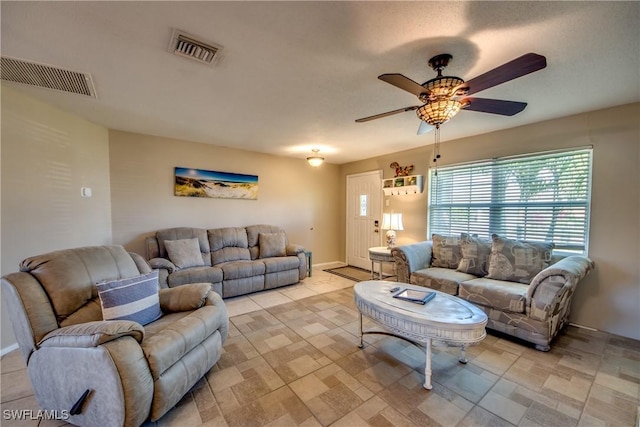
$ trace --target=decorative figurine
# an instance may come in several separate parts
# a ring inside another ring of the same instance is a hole
[[[410,165],[405,167],[401,167],[398,162],[394,162],[390,164],[390,168],[395,169],[395,177],[403,176],[407,176],[410,175],[413,170],[414,166]]]

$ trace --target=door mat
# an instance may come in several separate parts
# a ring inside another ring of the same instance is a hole
[[[324,270],[324,271],[358,282],[367,280],[371,280],[371,271],[363,269],[358,267],[350,266],[341,267],[328,269]]]

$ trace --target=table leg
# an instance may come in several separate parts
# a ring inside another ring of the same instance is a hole
[[[358,346],[359,348],[363,348],[363,318],[362,313],[360,313],[359,320],[359,329],[360,333],[359,334],[360,342]]]
[[[374,261],[371,261],[371,280],[375,279],[374,278]]]
[[[467,364],[468,361],[466,357],[466,345],[463,344],[461,347],[461,353],[459,358],[459,362],[463,364]]]
[[[426,344],[426,350],[425,373],[425,382],[423,386],[424,388],[429,390],[432,389],[431,378],[432,374],[431,365],[431,339],[427,339]]]
[[[379,280],[382,280],[383,278],[383,263],[381,262],[379,262]]]

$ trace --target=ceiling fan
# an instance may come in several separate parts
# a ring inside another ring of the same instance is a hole
[[[408,111],[416,110],[416,114],[421,121],[418,131],[419,135],[431,130],[434,125],[438,131],[440,125],[451,119],[462,109],[508,116],[512,116],[520,112],[526,107],[528,103],[495,99],[479,98],[467,96],[539,70],[546,67],[546,57],[533,53],[528,53],[472,79],[467,81],[455,76],[443,76],[442,72],[453,58],[451,54],[442,54],[432,57],[428,63],[431,68],[437,72],[437,76],[421,85],[401,74],[394,73],[379,75],[379,79],[415,95],[423,104],[399,109],[363,118],[357,119],[357,123],[365,122]]]

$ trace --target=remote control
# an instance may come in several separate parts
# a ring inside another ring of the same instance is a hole
[[[397,287],[395,287],[389,290],[391,291],[388,292],[395,292],[399,290],[401,288]]]

